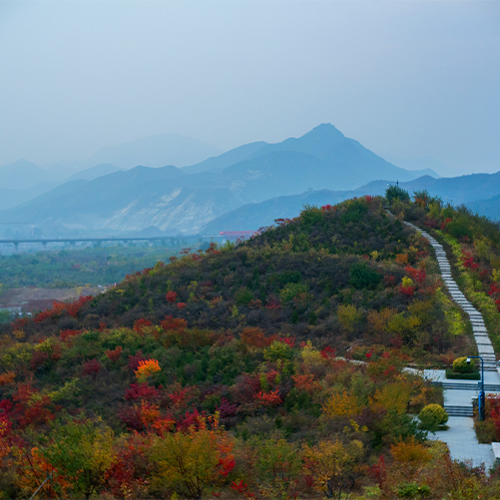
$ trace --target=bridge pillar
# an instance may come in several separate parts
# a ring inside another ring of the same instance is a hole
[[[19,241],[14,241],[13,244],[14,244],[15,252],[16,253],[18,253],[19,243]]]

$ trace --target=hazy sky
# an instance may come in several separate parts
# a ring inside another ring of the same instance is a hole
[[[432,156],[450,167],[444,174],[500,170],[500,2],[416,1],[243,1],[140,1],[0,1],[0,165],[22,158],[41,163],[64,159],[83,159],[102,147],[162,132],[178,132],[226,149],[257,140],[277,142],[291,136],[299,136],[320,123],[328,121],[378,154],[405,157]]]

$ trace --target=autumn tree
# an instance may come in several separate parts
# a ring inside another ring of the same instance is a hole
[[[345,444],[338,440],[323,440],[317,445],[313,447],[306,446],[304,456],[306,467],[312,476],[313,486],[315,489],[325,494],[327,498],[341,498],[342,494],[350,491],[354,486],[356,478],[363,469],[359,466],[364,454],[364,450],[363,443],[357,439]]]
[[[153,486],[161,491],[173,491],[182,498],[201,499],[204,492],[215,488],[220,485],[229,474],[234,466],[234,458],[232,454],[233,442],[224,430],[219,426],[218,415],[206,419],[201,416],[197,417],[196,422],[184,432],[179,431],[156,437],[153,441],[150,454],[152,460],[156,465],[156,471],[153,478]]]
[[[101,419],[69,419],[65,422],[59,421],[54,424],[49,434],[42,439],[42,444],[39,449],[39,453],[54,471],[55,475],[60,476],[68,482],[73,493],[81,493],[87,500],[94,494],[103,490],[105,474],[111,467],[115,460],[113,449],[114,436],[112,430],[104,424]]]

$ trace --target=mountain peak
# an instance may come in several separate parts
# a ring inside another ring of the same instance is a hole
[[[326,140],[330,139],[339,140],[345,139],[344,134],[339,130],[331,123],[323,123],[313,128],[311,131],[310,131],[302,136],[301,138],[313,138],[317,140]]]

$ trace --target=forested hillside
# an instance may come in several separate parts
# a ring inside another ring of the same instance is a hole
[[[72,304],[55,304],[53,308],[3,328],[0,340],[0,490],[5,498],[29,498],[47,476],[40,497],[163,498],[323,498],[389,498],[426,496],[456,498],[498,497],[500,489],[495,479],[451,463],[442,444],[426,441],[426,430],[436,426],[418,414],[427,404],[442,403],[440,391],[403,369],[406,365],[443,367],[456,357],[473,353],[475,348],[467,322],[443,290],[429,243],[384,210],[384,198],[362,197],[334,206],[308,207],[294,220],[277,220],[277,226],[242,244],[191,252],[128,277],[113,290],[94,298],[83,298]],[[463,217],[472,229],[463,245],[476,253],[475,224],[481,221],[429,199],[412,202],[392,199],[392,213],[443,230],[443,238]],[[477,271],[487,286],[495,275],[485,257]],[[463,279],[467,282],[471,267],[465,262]],[[472,496],[458,496],[466,487]],[[492,225],[490,243],[498,232]]]

